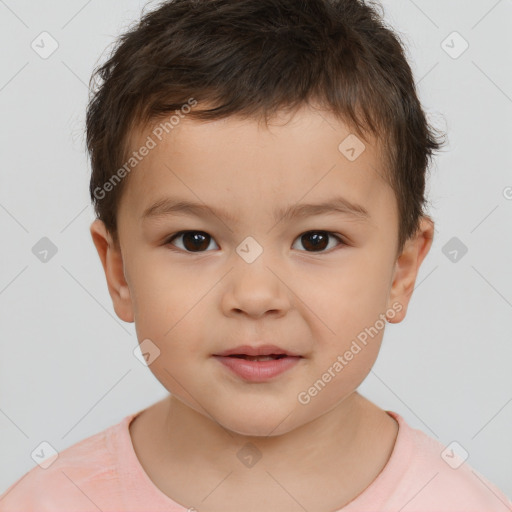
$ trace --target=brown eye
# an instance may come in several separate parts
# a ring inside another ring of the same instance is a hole
[[[182,231],[172,236],[167,242],[169,244],[175,240],[182,238],[183,241],[181,249],[187,252],[204,252],[209,246],[211,241],[213,240],[210,235],[204,232],[200,231]]]
[[[325,250],[329,245],[329,238],[331,237],[335,239],[343,245],[343,240],[339,237],[330,232],[326,231],[310,231],[303,234],[299,237],[301,244],[305,247],[307,252],[325,252]]]

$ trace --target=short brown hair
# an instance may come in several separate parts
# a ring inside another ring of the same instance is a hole
[[[281,110],[292,111],[312,101],[334,113],[365,141],[367,132],[375,136],[383,148],[385,176],[396,196],[399,212],[398,255],[409,237],[415,234],[425,203],[425,176],[434,150],[439,150],[444,142],[428,122],[418,98],[412,72],[406,58],[403,45],[396,33],[385,25],[377,3],[360,0],[174,0],[163,2],[151,12],[144,13],[136,25],[120,37],[108,60],[93,72],[86,118],[86,136],[92,171],[90,193],[97,217],[103,221],[117,244],[118,238],[116,215],[125,179],[109,187],[109,193],[97,194],[129,158],[129,142],[132,131],[179,109],[193,98],[200,104],[208,104],[212,108],[191,110],[186,117],[209,120],[235,116],[264,120]]]

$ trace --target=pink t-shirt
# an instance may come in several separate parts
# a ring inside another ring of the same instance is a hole
[[[122,421],[63,450],[46,470],[37,465],[10,486],[0,498],[0,512],[60,511],[73,512],[93,511],[114,512],[126,511],[135,512],[184,512],[201,508],[201,502],[182,505],[174,501],[155,486],[139,463],[132,444],[128,427],[131,420],[138,415],[140,411],[125,417]],[[462,460],[440,443],[419,430],[411,428],[398,413],[386,411],[398,421],[399,432],[389,461],[374,481],[358,496],[339,511],[346,512],[449,512],[504,512],[512,510],[512,503],[500,490],[471,468],[466,462],[454,469]]]

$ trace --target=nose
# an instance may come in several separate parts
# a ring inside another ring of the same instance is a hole
[[[267,266],[261,255],[255,262],[248,263],[241,259],[235,263],[235,267],[228,275],[224,283],[222,302],[222,308],[225,315],[230,316],[244,314],[253,318],[260,318],[265,315],[270,314],[277,317],[283,316],[291,308],[289,284],[280,275],[275,266]]]

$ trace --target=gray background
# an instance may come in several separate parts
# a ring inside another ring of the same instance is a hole
[[[55,0],[47,1],[0,0],[0,36],[3,56],[0,72],[1,145],[0,232],[2,242],[0,280],[1,355],[0,360],[0,492],[36,464],[29,455],[44,439],[59,451],[165,396],[166,391],[132,353],[137,343],[133,324],[124,324],[114,314],[101,265],[89,234],[89,226],[94,218],[88,195],[89,168],[84,148],[83,127],[90,74],[114,38],[139,16],[144,1]],[[512,130],[511,1],[385,0],[386,19],[404,37],[425,109],[435,126],[448,131],[449,141],[443,153],[437,157],[429,184],[430,212],[436,221],[436,237],[431,251],[423,265],[407,317],[402,324],[388,325],[379,359],[359,391],[384,409],[397,411],[410,423],[446,445],[455,440],[469,452],[468,463],[512,497],[512,371],[512,274],[511,270],[512,173],[511,140]],[[30,45],[46,30],[60,47],[44,60]],[[46,236],[58,251],[42,263],[32,250]],[[463,39],[470,45],[462,55]],[[462,256],[462,244],[469,250]]]

